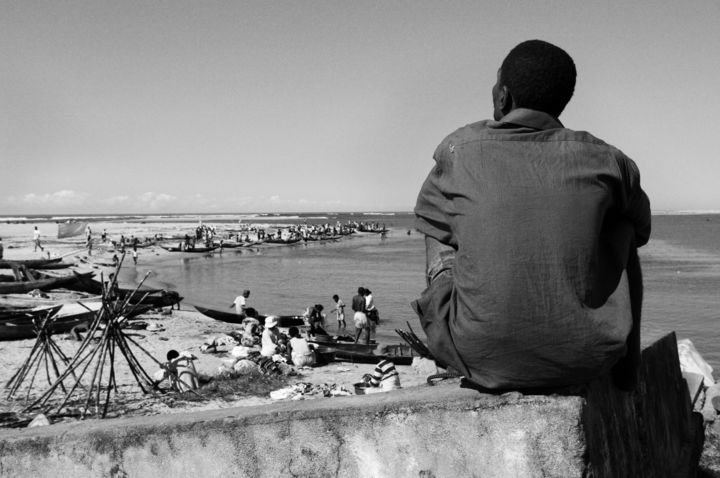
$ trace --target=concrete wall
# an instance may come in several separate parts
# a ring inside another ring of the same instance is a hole
[[[219,476],[258,477],[303,476],[352,477],[548,477],[693,476],[697,442],[702,440],[702,429],[691,415],[679,368],[674,334],[644,351],[643,383],[637,394],[623,394],[612,389],[608,381],[601,380],[570,395],[532,396],[513,393],[496,396],[458,388],[458,382],[381,394],[281,403],[273,405],[174,415],[96,421],[0,432],[0,476],[127,476],[212,477]]]

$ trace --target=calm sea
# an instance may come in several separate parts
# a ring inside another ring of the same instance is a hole
[[[394,328],[406,328],[407,320],[418,334],[422,331],[409,304],[424,288],[424,253],[422,237],[412,229],[412,214],[398,213],[392,215],[309,215],[250,218],[247,222],[285,223],[296,222],[320,223],[350,220],[383,222],[391,231],[385,238],[375,234],[352,236],[339,241],[227,251],[209,256],[167,255],[152,265],[154,281],[179,290],[187,303],[228,310],[235,296],[245,289],[251,289],[249,304],[265,314],[295,314],[316,303],[324,304],[326,312],[333,308],[332,295],[337,294],[348,304],[359,285],[371,289],[381,314],[382,325],[378,330],[378,340],[398,343]],[[646,286],[643,321],[643,343],[647,345],[670,331],[676,331],[679,338],[690,338],[713,367],[720,370],[720,231],[720,215],[658,215],[654,217],[652,240],[641,251]],[[137,268],[138,277],[148,270],[140,264]],[[333,320],[329,320],[331,333],[335,331]]]

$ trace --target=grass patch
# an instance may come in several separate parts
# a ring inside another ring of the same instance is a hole
[[[176,400],[196,402],[211,399],[234,400],[241,397],[254,396],[266,397],[272,391],[286,386],[290,380],[287,376],[281,375],[241,374],[234,372],[225,372],[214,376],[200,374],[199,378],[200,388],[196,390],[198,394],[191,391],[179,393],[175,395]]]

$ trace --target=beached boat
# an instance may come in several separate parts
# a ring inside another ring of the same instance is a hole
[[[89,272],[82,274],[75,273],[72,275],[53,278],[45,278],[36,280],[9,282],[0,282],[0,294],[5,294],[26,293],[36,289],[43,290],[49,290],[66,287],[76,283],[83,277],[91,277],[95,272]]]
[[[56,268],[52,265],[58,265],[62,264],[62,258],[55,258],[53,259],[36,259],[14,260],[0,260],[0,269],[9,269],[22,266],[33,269]],[[67,267],[72,264],[63,264],[62,267]]]
[[[154,307],[162,307],[173,306],[184,299],[175,291],[160,289],[139,288],[136,292],[135,288],[129,288],[117,287],[115,292],[118,299],[124,300],[129,298],[129,304],[141,304],[150,305]],[[65,287],[72,290],[100,295],[103,293],[103,287],[100,282],[90,277],[80,277],[77,282]]]
[[[333,336],[317,334],[308,339],[308,342],[321,346],[332,348],[340,351],[366,353],[371,353],[379,346],[375,341],[368,344],[362,343],[355,343],[354,339],[348,336]]]
[[[26,317],[9,320],[0,321],[0,340],[17,340],[28,339],[36,337],[36,328],[39,327],[41,322],[30,317]],[[87,310],[73,314],[61,315],[57,312],[50,319],[50,330],[55,334],[69,332],[72,328],[84,323],[87,323],[93,319],[96,310]]]
[[[219,248],[219,246],[201,247],[197,246],[193,247],[183,248],[179,246],[174,246],[160,245],[160,247],[170,252],[175,252],[198,253],[204,253],[211,252]]]
[[[0,312],[0,323],[8,321],[28,319],[38,319],[46,317],[52,317],[62,308],[62,304],[49,307],[25,308],[27,307],[17,308],[3,308]]]
[[[194,305],[195,308],[202,314],[208,317],[224,322],[236,324],[240,324],[247,317],[245,317],[233,312],[228,312],[216,310]],[[278,316],[278,327],[284,327],[301,326],[305,325],[304,317],[296,315],[285,315],[281,316]],[[266,317],[265,315],[258,315],[258,319],[262,324]]]
[[[413,352],[411,348],[403,343],[398,345],[390,345],[381,347],[380,353],[366,352],[349,350],[342,348],[333,348],[332,346],[320,345],[316,346],[316,354],[320,356],[321,360],[326,363],[336,361],[341,362],[364,363],[375,364],[382,360],[388,360],[397,365],[411,365],[414,358],[417,354]]]

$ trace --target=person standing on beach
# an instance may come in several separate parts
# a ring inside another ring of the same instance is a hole
[[[250,290],[245,289],[241,295],[237,296],[233,302],[230,306],[230,308],[236,307],[235,308],[237,315],[245,316],[245,311],[247,307],[247,300],[250,294]]]
[[[132,254],[132,258],[135,266],[136,265],[137,265],[138,256],[137,249],[137,245],[133,245]]]
[[[366,313],[368,320],[369,333],[372,339],[374,337],[376,332],[376,328],[379,322],[379,314],[374,302],[374,298],[371,291],[367,288],[363,288],[363,294],[365,298],[366,304]]]
[[[34,247],[34,251],[35,253],[39,247],[41,251],[45,250],[41,244],[40,239],[40,233],[37,227],[37,226],[34,227],[33,236]]]
[[[2,242],[2,238],[0,238],[0,260],[4,259],[3,258],[4,251],[4,247]]]
[[[344,309],[346,306],[342,300],[341,300],[337,294],[331,296],[337,307],[330,312],[336,312],[337,325],[338,333],[341,329],[346,330],[346,325]]]
[[[502,63],[492,90],[494,121],[481,121],[459,129],[442,140],[433,157],[436,163],[420,190],[415,209],[417,230],[425,235],[427,288],[413,304],[428,339],[428,346],[441,366],[459,371],[469,387],[498,390],[564,386],[585,383],[609,371],[615,385],[622,390],[632,390],[638,381],[642,280],[637,248],[648,242],[651,226],[650,203],[641,186],[637,165],[620,151],[586,132],[566,129],[558,118],[575,91],[576,69],[572,58],[562,49],[544,41],[530,40],[513,47]]]
[[[359,287],[357,293],[352,299],[351,307],[354,312],[355,338],[355,343],[357,343],[364,331],[365,333],[365,344],[369,343],[370,337],[368,319],[366,313],[366,303],[364,295],[364,287]]]

